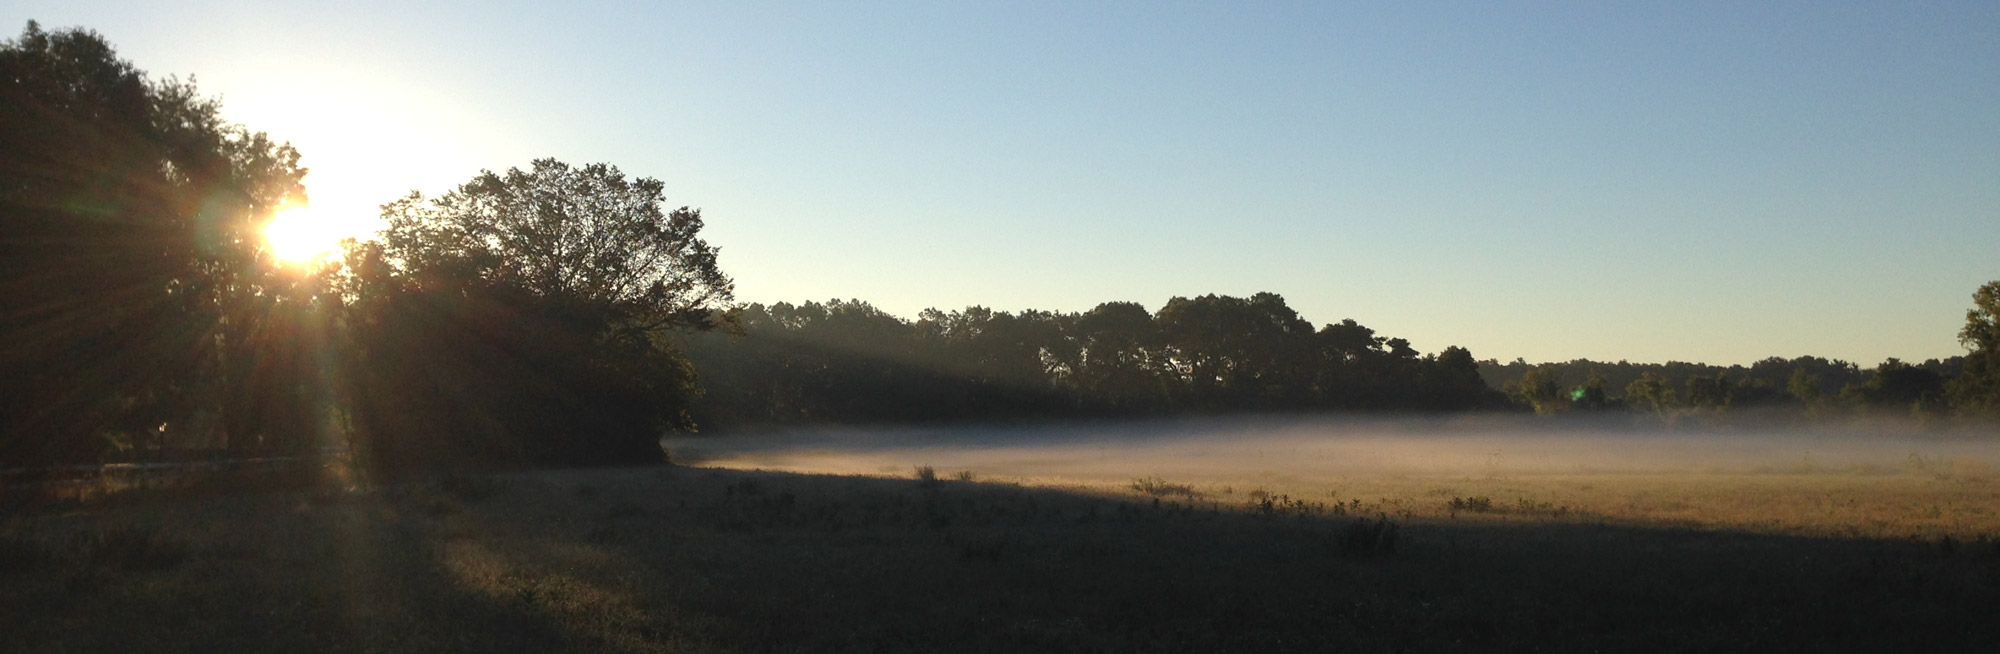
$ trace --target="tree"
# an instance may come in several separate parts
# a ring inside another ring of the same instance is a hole
[[[1733,384],[1727,372],[1717,372],[1713,377],[1693,376],[1688,378],[1685,385],[1685,403],[1690,409],[1711,409],[1719,411],[1727,408],[1733,396]]]
[[[1625,403],[1635,409],[1643,407],[1663,419],[1676,403],[1675,392],[1667,378],[1655,373],[1647,371],[1625,388]]]
[[[1537,414],[1548,415],[1555,414],[1568,406],[1568,398],[1563,392],[1557,371],[1551,367],[1541,367],[1529,371],[1520,382],[1515,394],[1518,401],[1533,408]]]
[[[714,328],[713,317],[733,299],[733,283],[717,268],[717,251],[697,236],[703,224],[700,212],[686,207],[663,212],[663,183],[651,177],[628,181],[617,168],[597,163],[579,169],[553,159],[540,159],[528,171],[509,169],[504,175],[486,171],[458,189],[429,202],[416,193],[385,206],[384,255],[418,287],[456,287],[471,284],[512,287],[543,299],[605,311],[619,330],[644,332]]]
[[[1822,394],[1820,386],[1821,382],[1818,376],[1811,374],[1803,367],[1795,367],[1788,380],[1787,387],[1788,392],[1804,406],[1808,416],[1812,416],[1818,411]]]
[[[1156,409],[1164,404],[1167,389],[1160,370],[1164,357],[1160,350],[1160,336],[1152,314],[1139,304],[1130,302],[1106,302],[1071,321],[1072,331],[1081,346],[1074,379],[1081,392],[1102,402],[1109,410],[1120,412]]]
[[[1609,401],[1604,389],[1605,379],[1599,374],[1593,371],[1588,377],[1583,385],[1573,388],[1568,396],[1572,407],[1585,410],[1597,410],[1605,408]]]
[[[1952,382],[1949,389],[1952,404],[1961,412],[2000,418],[2000,281],[1992,281],[1982,286],[1973,295],[1974,307],[1967,312],[1965,326],[1959,334],[1961,344],[1970,351],[1965,360],[1961,372]]]
[[[1944,392],[1944,378],[1939,374],[1923,368],[1911,365],[1892,357],[1880,364],[1866,383],[1843,389],[1843,398],[1863,409],[1888,409],[1898,411],[1912,410],[1919,402],[1933,402],[1942,397]]]
[[[1491,403],[1488,398],[1498,393],[1488,388],[1481,376],[1478,363],[1469,350],[1456,346],[1449,346],[1435,356],[1425,358],[1429,368],[1428,381],[1423,396],[1427,408],[1437,410],[1461,410],[1474,409]],[[1503,394],[1499,403],[1504,403],[1505,399]]]
[[[150,80],[94,32],[75,29],[48,33],[30,21],[19,38],[0,45],[0,305],[8,308],[0,318],[0,461],[83,461],[97,459],[108,437],[186,427],[196,413],[220,414],[227,424],[236,410],[255,404],[278,412],[273,396],[246,403],[234,397],[263,391],[222,374],[231,361],[252,361],[248,334],[262,334],[267,351],[298,345],[279,330],[267,329],[268,314],[300,279],[274,273],[255,231],[281,201],[303,197],[298,152],[261,134],[221,121],[219,102],[201,97],[191,82]],[[225,441],[234,448],[258,440],[241,434]]]
[[[1246,298],[1211,295],[1171,298],[1154,317],[1168,349],[1168,357],[1191,404],[1205,410],[1301,408],[1311,395],[1313,327],[1286,305],[1281,295],[1265,292]]]
[[[667,431],[694,428],[686,409],[697,391],[691,366],[672,342],[673,333],[714,329],[733,301],[733,283],[717,267],[717,250],[698,237],[703,220],[696,209],[662,210],[662,182],[647,178],[629,180],[614,167],[598,164],[578,168],[544,158],[525,171],[487,172],[435,200],[414,194],[383,207],[388,227],[380,243],[357,244],[350,255],[355,271],[348,284],[352,397],[373,458],[390,465],[418,465],[453,460],[587,464],[659,460],[658,437]]]

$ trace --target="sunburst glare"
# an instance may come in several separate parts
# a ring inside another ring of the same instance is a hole
[[[305,207],[296,207],[279,211],[264,229],[264,237],[273,256],[282,262],[301,263],[321,259],[334,253],[345,234],[336,221],[327,220],[322,216],[316,216]]]

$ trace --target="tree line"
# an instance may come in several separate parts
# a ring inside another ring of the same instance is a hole
[[[1272,292],[1246,298],[1212,295],[1173,298],[1154,313],[1132,302],[1107,302],[1080,314],[1031,310],[1013,313],[976,306],[949,312],[932,309],[906,321],[860,301],[752,304],[734,314],[734,330],[692,335],[683,345],[701,373],[705,395],[695,404],[704,423],[726,427],[831,422],[950,421],[1152,416],[1198,413],[1344,410],[1351,411],[1449,411],[1502,408],[1506,398],[1484,385],[1472,354],[1458,346],[1422,356],[1404,339],[1381,336],[1352,319],[1315,328]]]
[[[1792,358],[1769,357],[1747,365],[1724,366],[1673,361],[1663,363],[1600,362],[1583,359],[1534,365],[1519,359],[1505,364],[1489,360],[1481,363],[1488,384],[1507,395],[1514,405],[1544,414],[1624,409],[1671,420],[1684,416],[1752,412],[1827,420],[1851,416],[1907,416],[1931,422],[1956,416],[1991,417],[1996,406],[1990,375],[1995,363],[1989,348],[1972,339],[1966,344],[1974,353],[1912,364],[1893,357],[1870,369],[1847,361],[1810,356]],[[1968,317],[1968,332],[1990,323],[1984,309],[1975,309]],[[1988,284],[1977,295],[1991,295],[1996,285]]]
[[[249,457],[339,451],[382,471],[456,465],[591,464],[658,460],[662,433],[807,424],[1023,420],[1257,412],[1535,410],[1548,413],[1620,407],[1662,412],[1795,401],[1990,416],[2000,411],[2000,281],[1978,289],[1961,338],[1970,355],[1912,366],[1892,360],[1871,371],[1824,359],[1768,360],[1738,371],[1690,364],[1482,364],[1459,346],[1427,354],[1351,320],[1314,326],[1276,295],[1174,297],[1154,312],[1134,302],[1107,302],[1085,312],[929,310],[905,320],[857,300],[739,305],[695,208],[669,209],[659,180],[628,177],[615,167],[537,160],[527,168],[485,173],[435,198],[414,193],[381,207],[388,227],[377,239],[347,243],[343,256],[310,264],[278,260],[259,232],[277,208],[306,200],[297,150],[221,118],[220,106],[185,80],[149,78],[90,30],[43,31],[34,22],[0,47],[0,407],[0,469],[175,456]]]

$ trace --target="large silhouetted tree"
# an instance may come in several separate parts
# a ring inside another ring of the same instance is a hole
[[[1168,358],[1162,350],[1162,339],[1151,313],[1135,302],[1108,302],[1078,316],[1070,323],[1078,347],[1072,382],[1086,396],[1096,398],[1108,410],[1121,413],[1155,411],[1163,407],[1167,399],[1167,388],[1161,373]]]
[[[1312,389],[1312,325],[1299,317],[1277,294],[1260,293],[1248,298],[1208,295],[1191,298],[1173,297],[1156,315],[1173,376],[1181,382],[1181,398],[1191,406],[1209,410],[1232,408],[1302,408]]]
[[[415,194],[383,207],[388,227],[380,243],[360,244],[351,253],[349,398],[370,455],[387,464],[539,462],[585,464],[659,460],[658,437],[666,431],[693,427],[686,410],[696,391],[692,368],[671,341],[673,332],[713,329],[732,301],[733,285],[717,266],[716,251],[698,236],[703,223],[696,209],[663,210],[661,182],[645,178],[630,180],[610,165],[575,166],[539,159],[529,169],[485,174],[434,200]]]

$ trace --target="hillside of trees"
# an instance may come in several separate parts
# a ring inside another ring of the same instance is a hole
[[[797,425],[1109,418],[1250,412],[1533,410],[1542,414],[1619,409],[1664,417],[1778,405],[1810,417],[1879,412],[1925,417],[1994,417],[2000,409],[2000,281],[1978,288],[1961,337],[1969,355],[1911,365],[1893,359],[1871,369],[1811,356],[1724,368],[1697,364],[1483,363],[1459,346],[1427,354],[1351,320],[1314,326],[1276,295],[1175,297],[1157,309],[1111,301],[1084,312],[929,310],[909,320],[857,300],[741,305],[702,230],[700,210],[666,205],[659,180],[627,177],[615,167],[536,160],[529,168],[483,173],[436,198],[413,194],[382,207],[389,228],[376,240],[349,243],[344,258],[308,265],[278,261],[258,231],[278,207],[304,198],[305,169],[291,146],[221,119],[220,105],[180,79],[151,79],[89,30],[44,31],[34,24],[0,47],[0,410],[0,469],[204,455],[237,458],[343,452],[383,469],[460,465],[579,465],[658,460],[661,434]]]

